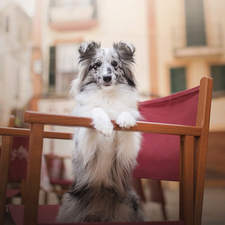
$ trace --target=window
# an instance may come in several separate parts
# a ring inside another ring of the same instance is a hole
[[[206,41],[205,26],[204,13],[203,0],[185,0],[185,9],[186,29],[186,34],[187,46],[204,46],[206,45]]]
[[[178,68],[170,68],[170,73],[171,89],[171,93],[174,93],[179,92],[185,90],[186,90],[186,68],[184,67],[180,67]]]
[[[224,94],[225,92],[225,65],[215,65],[211,66],[211,76],[213,79],[213,95],[216,96],[214,95]]]
[[[49,72],[49,92],[53,93],[62,94],[68,94],[71,82],[75,77],[77,72],[77,59],[78,57],[77,52],[78,44],[76,43],[71,43],[69,44],[64,44],[50,47],[50,51]]]
[[[55,84],[56,68],[56,48],[55,46],[51,46],[49,50],[49,92],[55,92]]]

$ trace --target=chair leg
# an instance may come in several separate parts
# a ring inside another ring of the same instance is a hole
[[[40,124],[32,124],[31,127],[30,136],[29,147],[28,166],[27,177],[26,186],[25,201],[26,203],[24,209],[24,225],[36,224],[37,223],[38,213],[38,205],[39,195],[40,179],[41,165],[43,141],[43,135],[44,125]],[[27,198],[28,199],[30,200],[26,202]]]
[[[192,136],[181,136],[180,141],[180,172],[180,213],[179,218],[184,221],[185,225],[193,225],[194,219],[194,210],[193,206],[194,198],[194,137]]]
[[[7,190],[8,174],[9,173],[5,172],[9,170],[10,152],[12,141],[12,137],[8,136],[3,136],[2,141],[1,157],[0,166],[0,178],[1,182],[0,189],[0,224],[3,224],[4,220],[5,207],[6,203],[6,194]]]

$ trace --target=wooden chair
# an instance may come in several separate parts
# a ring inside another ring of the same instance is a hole
[[[21,187],[20,189],[16,188],[18,189],[7,189],[6,198],[8,203],[9,202],[10,202],[13,197],[16,197],[21,196],[22,190],[24,190],[25,186],[25,183],[22,179],[21,181]],[[9,124],[8,122],[8,127],[14,127],[15,123],[15,117],[14,115],[10,115]],[[10,146],[12,146],[13,138],[9,139],[11,140]],[[0,143],[0,156],[1,154],[1,150],[2,146]],[[23,197],[23,194],[22,195]]]
[[[9,173],[4,171],[9,171],[10,162],[11,150],[13,142],[13,137],[28,138],[30,135],[30,129],[12,128],[12,127],[8,128],[0,127],[0,135],[2,135],[1,157],[0,166],[0,178],[1,184],[5,184],[4,185],[0,185],[0,224],[3,224],[4,218],[6,199],[10,197],[13,197],[21,193],[21,190],[11,191],[12,190],[7,190],[8,177]],[[61,139],[70,140],[73,134],[69,133],[65,133],[55,132],[45,131],[44,133],[44,137],[47,138]],[[25,192],[23,189],[25,189],[25,179],[23,183],[22,181],[22,200]],[[13,117],[10,118],[12,118],[10,123],[13,127],[14,121],[13,123]],[[24,203],[23,200],[22,203]]]
[[[137,125],[128,130],[133,131],[169,135],[175,135],[178,139],[178,143],[180,143],[180,154],[175,153],[176,158],[178,154],[179,163],[171,164],[166,161],[153,171],[148,169],[151,164],[145,162],[146,157],[144,156],[145,151],[141,150],[138,158],[139,164],[134,172],[134,176],[138,177],[159,179],[172,180],[176,180],[178,175],[180,184],[179,189],[180,193],[179,208],[179,220],[175,221],[149,222],[127,223],[128,224],[174,224],[197,225],[201,224],[204,184],[206,157],[211,104],[212,88],[212,79],[205,77],[201,79],[200,88],[195,88],[191,93],[198,98],[197,111],[197,116],[195,125],[189,125],[149,122],[137,122]],[[20,206],[9,206],[9,209],[16,222],[23,220],[22,224],[28,225],[37,224],[52,224],[57,214],[58,206],[38,206],[38,199],[40,179],[41,161],[43,139],[46,135],[44,129],[44,124],[66,126],[80,126],[93,128],[91,124],[92,120],[89,118],[84,118],[69,116],[51,115],[32,112],[25,112],[25,122],[31,123],[30,140],[30,152],[28,162],[28,172],[27,176],[25,204],[24,208]],[[113,120],[114,130],[123,130]],[[186,91],[184,91],[179,99],[180,102],[184,102],[184,98]],[[187,108],[194,108],[194,104],[190,104]],[[168,165],[173,168],[167,171]],[[179,111],[183,112],[186,108],[183,108]],[[174,95],[171,95],[171,103],[173,98]],[[164,156],[162,153],[157,158]],[[168,150],[164,148],[164,154]],[[104,223],[109,225],[114,223]],[[7,133],[7,135],[16,135]],[[157,136],[153,136],[155,140]],[[145,164],[141,165],[142,161]]]

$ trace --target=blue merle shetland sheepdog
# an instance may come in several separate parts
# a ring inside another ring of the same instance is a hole
[[[137,106],[137,96],[136,83],[133,70],[135,47],[131,44],[124,42],[120,42],[113,45],[113,48],[101,48],[99,43],[92,42],[82,43],[79,48],[79,70],[78,77],[72,82],[72,91],[75,97],[76,105],[73,115],[81,117],[91,117],[93,122],[94,129],[84,128],[77,128],[74,136],[73,167],[74,181],[70,191],[64,195],[57,219],[58,222],[107,222],[130,221],[144,221],[144,216],[142,210],[140,209],[137,196],[130,185],[132,171],[136,163],[136,158],[139,151],[141,140],[141,134],[137,132],[119,131],[113,131],[113,126],[110,120],[115,120],[118,125],[125,130],[135,125],[140,116]]]

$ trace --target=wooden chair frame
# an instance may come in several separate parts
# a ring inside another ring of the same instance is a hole
[[[0,127],[0,135],[2,135],[1,157],[0,166],[0,182],[6,185],[0,185],[0,224],[3,224],[4,220],[4,216],[6,199],[7,186],[8,178],[8,172],[4,172],[9,170],[10,155],[11,153],[10,152],[12,144],[12,140],[13,136],[28,137],[30,136],[30,129],[12,128],[12,127],[14,123],[14,117],[11,117],[10,122],[10,128],[8,128]],[[71,140],[73,134],[69,133],[64,133],[48,131],[44,131],[44,138],[59,139]]]
[[[200,85],[198,107],[196,126],[191,126],[168,124],[144,122],[139,122],[127,131],[149,132],[154,133],[176,135],[180,135],[180,182],[179,219],[184,221],[185,225],[197,225],[201,224],[203,197],[207,147],[210,115],[212,92],[212,88],[213,80],[207,76],[201,79]],[[44,125],[79,126],[92,128],[92,120],[89,118],[83,118],[71,116],[44,114],[33,112],[26,112],[24,118],[25,122],[31,124],[29,153],[28,164],[28,172],[27,176],[24,216],[24,224],[27,225],[37,224],[38,206],[38,201],[40,178],[42,149],[43,143],[43,138],[46,137],[46,132],[44,132]],[[122,130],[113,120],[114,130]],[[5,145],[9,144],[6,139],[3,144]],[[12,132],[6,135],[16,135]]]

